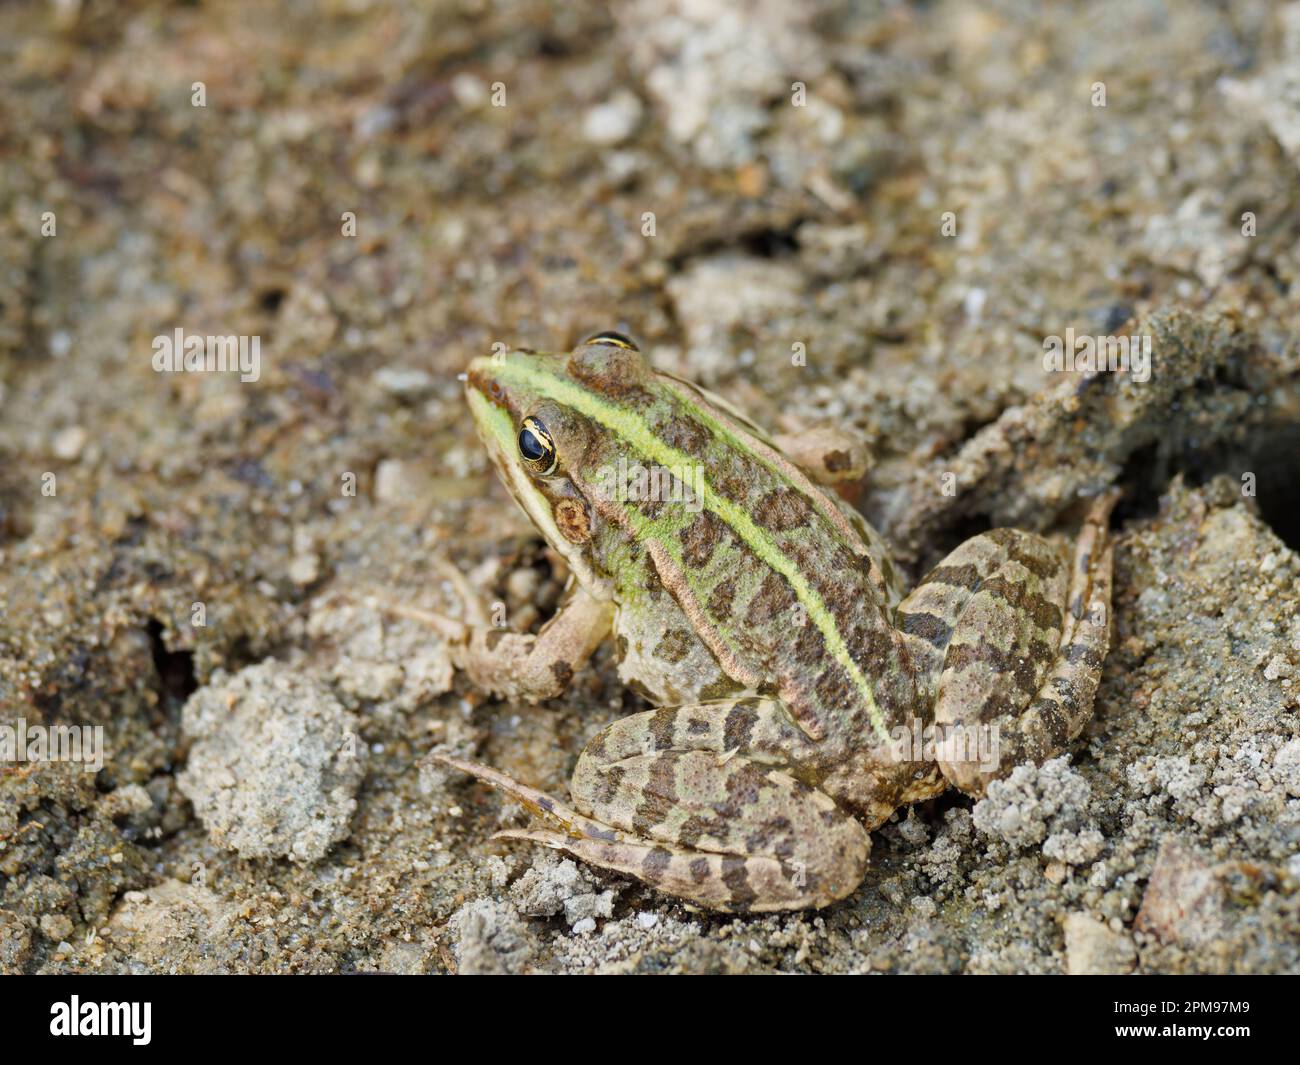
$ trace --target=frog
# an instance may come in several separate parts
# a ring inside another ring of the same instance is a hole
[[[721,396],[657,367],[626,334],[606,330],[563,353],[516,349],[473,358],[461,379],[476,432],[508,492],[571,573],[556,615],[535,634],[506,633],[487,624],[481,604],[439,625],[473,684],[499,697],[535,702],[559,695],[602,643],[613,639],[620,681],[650,700],[651,708],[615,719],[584,745],[571,774],[568,803],[484,764],[442,750],[435,759],[510,796],[534,815],[534,824],[500,830],[494,838],[548,846],[703,910],[741,914],[822,908],[850,896],[867,877],[872,833],[902,808],[953,788],[976,799],[1019,764],[1044,761],[1064,751],[1089,720],[1109,641],[1113,546],[1107,526],[1118,491],[1104,488],[1082,503],[1083,515],[1072,541],[1012,528],[993,528],[961,542],[907,593],[885,538],[833,488],[835,469],[854,474],[856,465],[821,444],[801,456],[797,442],[768,435]]]

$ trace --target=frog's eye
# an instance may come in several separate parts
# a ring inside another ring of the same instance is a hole
[[[518,436],[518,445],[521,456],[533,472],[543,476],[553,473],[558,463],[558,456],[552,438],[543,424],[535,417],[528,417],[524,420]]]
[[[622,334],[614,331],[605,331],[593,335],[584,341],[584,345],[610,345],[636,352],[640,350],[634,342]]]

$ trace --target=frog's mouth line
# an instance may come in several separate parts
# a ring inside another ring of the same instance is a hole
[[[598,598],[609,598],[601,592],[607,584],[592,569],[581,547],[564,536],[556,522],[552,505],[549,499],[537,489],[528,473],[511,457],[516,444],[514,419],[506,408],[494,402],[471,376],[467,382],[466,395],[479,435],[489,452],[507,490],[552,547],[561,553],[575,577]]]

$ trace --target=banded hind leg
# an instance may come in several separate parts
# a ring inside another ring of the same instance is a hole
[[[870,847],[868,832],[830,797],[795,774],[807,741],[778,701],[760,699],[661,708],[617,720],[596,736],[582,752],[571,782],[572,809],[493,770],[446,758],[441,759],[509,793],[550,824],[547,829],[507,830],[498,836],[532,841],[560,849],[593,865],[629,875],[663,892],[710,909],[728,912],[757,912],[821,907],[852,893],[864,875]]]
[[[1015,529],[996,529],[962,543],[898,606],[898,621],[920,667],[927,698],[933,701],[937,738],[936,760],[947,780],[970,795],[983,795],[988,784],[1024,762],[1041,762],[1062,751],[1089,719],[1108,644],[1113,549],[1108,542],[1107,523],[1117,492],[1094,501],[1073,548]]]

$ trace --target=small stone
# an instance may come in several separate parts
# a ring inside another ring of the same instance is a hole
[[[467,72],[460,72],[451,79],[450,87],[453,95],[460,106],[467,109],[476,109],[488,101],[489,93],[487,85],[478,77]]]
[[[452,915],[449,924],[454,936],[454,950],[458,972],[463,975],[517,974],[523,972],[537,950],[537,944],[528,927],[509,903],[495,899],[480,899],[466,903]]]
[[[232,676],[218,673],[211,684],[195,692],[182,710],[182,731],[193,740],[187,768],[177,777],[181,791],[190,799],[214,842],[247,857],[287,857],[300,862],[314,861],[347,835],[363,770],[355,741],[360,725],[355,716],[344,709],[328,686],[277,661],[269,660]]]
[[[57,330],[50,335],[49,342],[49,351],[54,358],[64,358],[72,348],[72,337],[67,331]]]
[[[24,967],[31,957],[31,936],[22,919],[17,914],[0,908],[0,972],[12,974],[22,972]]]
[[[374,377],[375,383],[385,392],[403,399],[418,399],[428,395],[436,388],[436,380],[429,372],[418,368],[384,367],[377,371]]]
[[[421,475],[421,467],[410,461],[398,459],[383,459],[376,466],[374,495],[377,501],[387,503],[408,502],[422,494],[425,488],[425,480]]]
[[[320,556],[312,551],[294,557],[290,562],[287,572],[290,580],[295,584],[301,586],[309,585],[318,579],[320,570]]]
[[[39,925],[42,934],[52,941],[62,941],[71,937],[73,930],[73,923],[65,914],[45,914],[40,918]]]
[[[88,439],[87,431],[82,426],[72,426],[61,430],[55,434],[52,445],[55,456],[61,460],[72,461],[79,457]]]
[[[1136,962],[1136,950],[1128,936],[1114,931],[1088,914],[1076,913],[1067,916],[1064,923],[1067,960],[1067,971],[1072,975],[1117,975],[1131,972]]]
[[[620,89],[606,102],[590,108],[583,118],[583,135],[588,142],[603,145],[617,145],[629,139],[639,126],[644,108],[639,98],[630,90]]]
[[[596,928],[596,922],[594,918],[589,917],[578,921],[572,925],[572,930],[575,935],[579,935],[594,931]]]
[[[1294,797],[1300,797],[1300,738],[1290,740],[1276,751],[1273,762],[1274,773],[1288,794]]]
[[[1215,873],[1192,848],[1175,839],[1167,839],[1161,847],[1134,924],[1135,929],[1153,935],[1163,942],[1196,945],[1213,940],[1222,928],[1224,898],[1223,885]]]
[[[1280,654],[1275,654],[1268,663],[1264,671],[1265,678],[1271,681],[1290,676],[1293,670],[1289,661]]]

